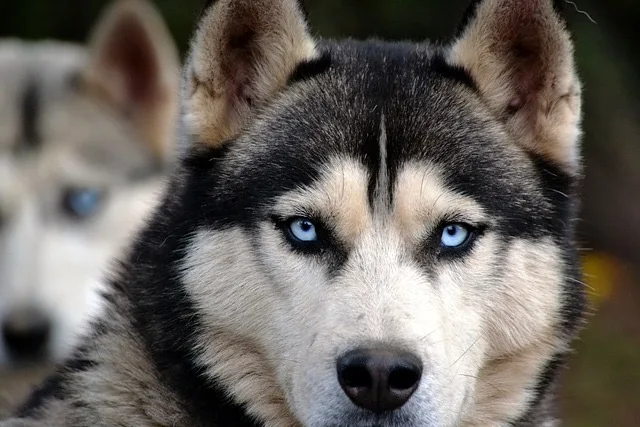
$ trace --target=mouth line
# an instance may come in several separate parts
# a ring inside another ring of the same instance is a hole
[[[363,414],[361,413],[357,415],[351,414],[345,414],[345,416],[340,418],[340,421],[327,424],[321,427],[414,427],[418,425],[412,422],[407,424],[408,419],[391,411],[391,412],[379,414]],[[425,425],[420,425],[420,427],[429,427],[426,423]]]

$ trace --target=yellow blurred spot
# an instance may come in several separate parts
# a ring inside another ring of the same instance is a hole
[[[617,259],[602,252],[593,252],[583,257],[583,279],[588,288],[588,292],[592,303],[597,305],[611,296],[616,281],[619,279],[621,266]]]

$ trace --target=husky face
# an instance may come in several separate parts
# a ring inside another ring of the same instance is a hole
[[[511,143],[502,125],[484,110],[474,89],[462,82],[423,69],[433,52],[412,53],[407,46],[375,44],[375,56],[358,53],[374,46],[351,43],[331,48],[332,68],[310,81],[291,86],[291,93],[231,147],[221,164],[219,182],[211,183],[216,205],[226,209],[221,224],[197,233],[183,267],[188,286],[213,327],[237,334],[261,348],[299,418],[308,426],[349,425],[456,425],[476,407],[495,403],[495,383],[508,398],[503,405],[522,405],[529,397],[519,393],[555,353],[567,259],[558,242],[561,231],[553,222],[553,209],[538,166],[524,151]],[[384,414],[385,402],[370,413],[353,404],[343,382],[373,381],[365,363],[340,377],[340,366],[353,351],[368,354],[388,353],[398,358],[388,380],[413,390],[411,398],[401,409]],[[373,71],[371,75],[356,74],[353,62]],[[402,70],[392,63],[402,57]],[[416,362],[407,366],[406,353]],[[491,365],[500,359],[498,372]],[[383,80],[391,89],[378,87]]]
[[[270,421],[289,411],[295,421],[272,425],[339,426],[411,426],[502,425],[519,420],[544,395],[546,385],[573,334],[582,300],[572,239],[573,193],[579,170],[580,87],[574,71],[570,38],[551,1],[487,0],[476,2],[458,38],[448,47],[375,42],[314,42],[308,35],[300,10],[294,1],[227,1],[214,2],[198,28],[186,77],[186,120],[194,143],[208,144],[210,149],[194,148],[184,197],[199,210],[180,264],[182,282],[202,319],[203,336],[197,338],[198,362],[254,413]]]
[[[169,124],[175,112],[178,78],[177,55],[167,32],[156,11],[144,2],[120,2],[109,8],[99,23],[88,49],[56,42],[29,43],[10,39],[0,44],[0,288],[0,392],[17,396],[17,390],[10,390],[13,375],[22,367],[59,361],[68,355],[77,335],[81,333],[89,315],[99,312],[98,293],[103,272],[112,256],[123,249],[128,237],[150,210],[161,186],[162,174],[171,155],[168,144],[173,132]]]

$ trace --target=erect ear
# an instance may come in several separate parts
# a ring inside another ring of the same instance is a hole
[[[515,141],[527,149],[565,168],[566,172],[576,172],[580,166],[579,147],[581,108],[580,84],[574,67],[573,46],[565,24],[552,0],[479,0],[472,5],[459,37],[452,46],[449,55],[450,61],[467,69],[472,75],[489,106],[499,118],[503,120]]]
[[[191,47],[190,59],[186,69],[186,84],[184,96],[185,120],[188,131],[200,142],[215,146],[219,146],[239,132],[250,119],[255,110],[269,101],[286,85],[291,74],[300,63],[310,60],[315,56],[315,44],[308,32],[304,14],[296,0],[217,0],[204,11]]]
[[[118,0],[105,10],[93,32],[89,45],[89,63],[81,77],[84,87],[114,107],[116,111],[130,119],[141,140],[148,144],[153,153],[162,158],[167,156],[174,137],[174,124],[177,114],[180,80],[180,64],[176,47],[160,15],[154,7],[145,0]]]

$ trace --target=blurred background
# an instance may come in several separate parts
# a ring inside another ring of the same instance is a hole
[[[579,66],[584,85],[585,106],[584,143],[586,170],[580,228],[585,266],[585,280],[589,288],[593,313],[579,343],[566,378],[562,401],[567,426],[640,426],[640,77],[640,58],[638,54],[637,27],[640,16],[640,0],[576,0],[565,5],[570,26],[575,36]],[[467,4],[468,0],[406,0],[402,1],[376,0],[306,0],[314,32],[325,37],[350,36],[360,38],[371,36],[399,39],[447,38],[453,32]],[[84,43],[106,0],[4,0],[0,17],[0,36],[30,39],[53,38]],[[156,4],[183,54],[203,0],[156,0]]]

